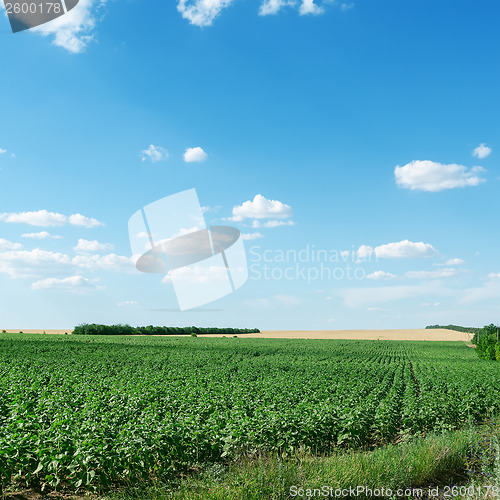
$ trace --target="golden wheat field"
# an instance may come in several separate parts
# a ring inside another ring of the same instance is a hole
[[[301,339],[330,339],[387,340],[456,341],[468,341],[472,338],[469,334],[445,329],[387,329],[383,330],[264,330],[259,333],[245,334],[239,334],[238,337],[251,338],[278,338]],[[21,329],[24,333],[45,334],[60,334],[71,333],[72,329],[60,330]],[[224,335],[216,335],[212,334],[206,335],[200,334],[199,337],[221,337]],[[19,332],[20,328],[6,331],[12,333]]]

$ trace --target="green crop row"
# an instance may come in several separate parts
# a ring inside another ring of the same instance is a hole
[[[463,343],[417,342],[208,338],[0,335],[0,484],[16,483],[31,487],[107,488],[132,481],[175,477],[202,464],[230,461],[238,456],[268,452],[284,455],[302,451],[327,453],[339,448],[364,448],[399,440],[402,436],[452,429],[497,413],[500,405],[500,364],[488,362],[478,363],[474,352]]]

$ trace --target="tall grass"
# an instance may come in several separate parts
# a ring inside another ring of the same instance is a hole
[[[500,456],[499,431],[494,425],[477,427],[471,427],[463,430],[421,437],[397,444],[392,444],[369,451],[347,451],[328,456],[314,456],[298,453],[293,457],[285,459],[275,456],[243,457],[227,465],[214,464],[198,469],[175,485],[135,486],[105,498],[110,500],[151,498],[157,500],[171,499],[180,500],[223,500],[227,499],[244,500],[281,500],[293,498],[306,498],[307,490],[320,490],[325,486],[334,490],[345,490],[362,486],[367,490],[390,489],[394,492],[399,489],[423,489],[423,499],[431,486],[471,485],[500,483]],[[406,492],[405,498],[418,498],[418,492]],[[360,493],[354,498],[373,498],[369,493]],[[323,497],[316,492],[317,499]]]

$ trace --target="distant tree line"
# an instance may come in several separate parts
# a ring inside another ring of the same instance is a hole
[[[425,329],[446,329],[469,333],[475,333],[480,330],[481,330],[481,328],[475,327],[466,327],[455,325],[430,325],[425,327],[427,328]]]
[[[475,327],[465,327],[454,325],[440,326],[442,325],[431,325],[426,327],[426,329],[435,329],[440,328],[453,330],[475,334],[471,342],[476,346],[476,351],[480,358],[488,360],[500,360],[500,328],[492,323],[481,328]]]
[[[186,327],[156,326],[143,326],[135,327],[125,324],[110,325],[96,324],[80,324],[73,329],[73,334],[80,335],[191,335],[192,333],[199,334],[232,334],[255,333],[260,333],[260,330],[255,328],[251,329],[231,328],[201,327],[192,326]]]

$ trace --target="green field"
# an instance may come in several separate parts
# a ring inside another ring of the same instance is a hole
[[[473,350],[460,342],[422,342],[208,338],[108,337],[0,334],[0,481],[4,486],[12,482],[29,487],[107,488],[136,481],[173,478],[207,464],[229,463],[239,457],[272,453],[287,457],[297,453],[326,454],[347,448],[368,450],[412,436],[459,429],[496,414],[500,404],[500,364],[478,359]]]

